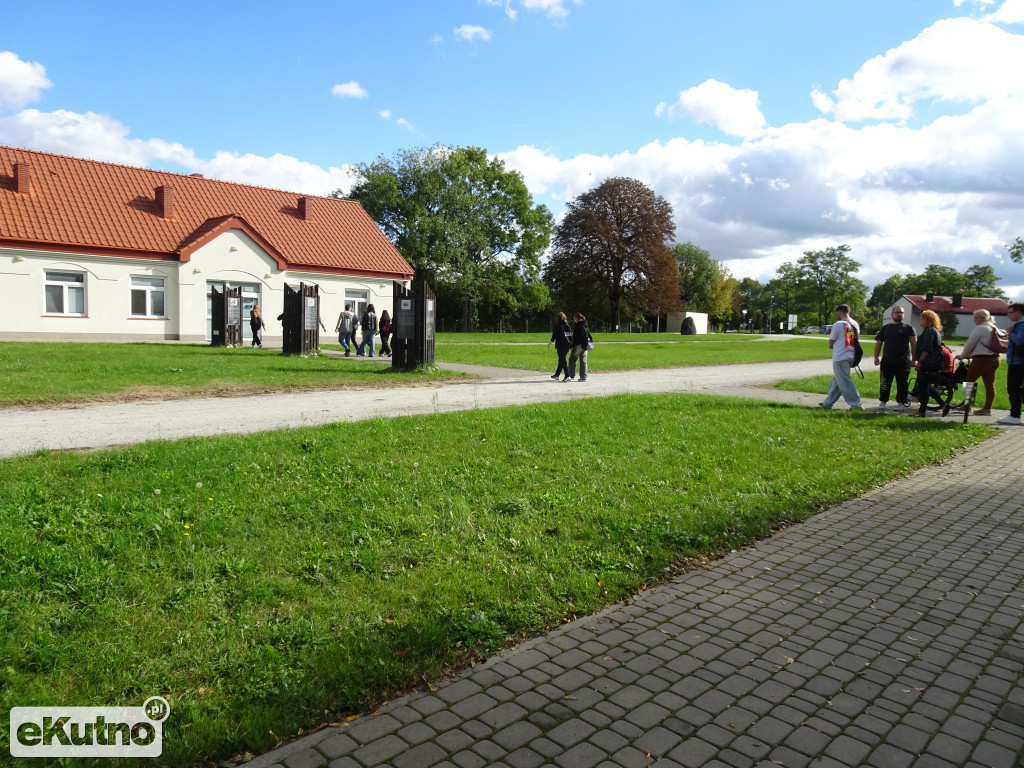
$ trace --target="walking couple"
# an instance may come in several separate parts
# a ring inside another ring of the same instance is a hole
[[[556,317],[551,338],[548,343],[548,350],[554,342],[559,359],[557,370],[551,378],[557,380],[564,374],[563,382],[574,381],[576,377],[576,362],[580,363],[579,382],[587,381],[588,371],[587,354],[594,346],[584,314],[578,313],[574,315],[575,325],[570,329],[565,313],[559,312]],[[567,362],[566,354],[570,355]]]

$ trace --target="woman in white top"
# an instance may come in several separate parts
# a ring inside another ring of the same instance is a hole
[[[981,377],[985,390],[985,399],[984,406],[973,411],[973,415],[991,415],[991,409],[995,395],[995,375],[1000,363],[1000,356],[989,347],[992,331],[997,328],[988,310],[980,309],[973,313],[975,326],[967,340],[958,358],[971,361],[965,381],[975,382]]]

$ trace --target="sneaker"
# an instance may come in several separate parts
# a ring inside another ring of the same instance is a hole
[[[877,406],[871,409],[872,410],[878,412],[883,412],[888,409],[887,408],[887,403],[882,402],[884,403],[881,403]]]
[[[559,374],[555,373],[557,374],[552,375],[550,378],[554,380],[558,380],[560,378]]]
[[[581,383],[587,381],[587,378],[583,377],[582,376],[579,380]]]
[[[905,410],[907,406],[905,404],[901,403],[896,403],[893,410],[897,412],[901,412]]]
[[[856,406],[850,406],[850,410],[858,411],[862,411],[866,410],[860,405],[858,405]]]
[[[1021,421],[1020,417],[1016,417],[1008,415],[995,420],[997,424],[1010,425],[1021,425]]]
[[[824,402],[819,402],[818,406],[823,409],[831,409],[832,407],[833,406],[827,404]]]
[[[571,377],[567,376],[561,380],[563,383],[568,382],[574,381],[575,377]]]

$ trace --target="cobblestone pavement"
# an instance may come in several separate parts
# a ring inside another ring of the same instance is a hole
[[[401,697],[372,715],[319,731],[257,758],[248,767],[402,768],[553,765],[565,768],[671,766],[731,767],[1014,768],[1024,761],[1024,503],[1018,435],[1012,429],[942,463],[865,494],[713,564],[510,651],[437,686],[437,691]]]

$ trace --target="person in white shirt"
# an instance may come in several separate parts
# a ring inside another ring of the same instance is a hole
[[[825,400],[820,403],[820,407],[830,409],[838,400],[841,394],[852,410],[863,410],[860,398],[851,376],[854,358],[854,345],[858,344],[859,326],[850,316],[850,307],[846,304],[840,304],[835,311],[837,321],[833,324],[830,335],[829,346],[832,351],[833,367],[833,376]]]

